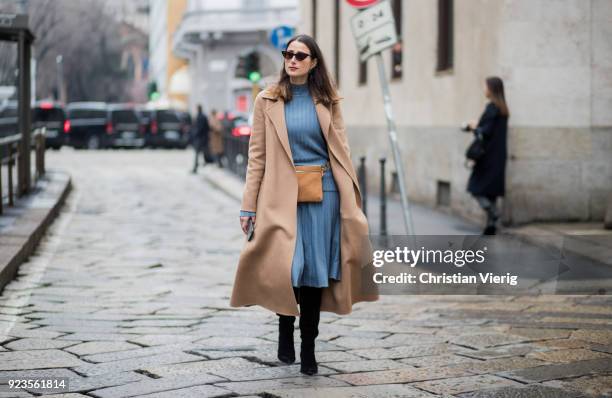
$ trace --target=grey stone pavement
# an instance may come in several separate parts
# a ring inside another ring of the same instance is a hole
[[[310,377],[299,374],[299,365],[282,365],[275,359],[277,316],[261,307],[229,308],[229,297],[238,256],[244,240],[238,224],[238,201],[210,184],[202,175],[188,174],[193,154],[187,151],[71,151],[49,152],[48,167],[71,171],[74,188],[64,208],[35,253],[0,296],[0,380],[66,378],[69,388],[57,397],[293,397],[604,397],[612,395],[612,298],[608,296],[382,296],[380,302],[355,304],[353,313],[342,317],[323,311],[317,348],[320,374]],[[5,385],[0,388],[0,397],[29,397],[52,391],[10,392]],[[299,352],[299,333],[295,337]]]

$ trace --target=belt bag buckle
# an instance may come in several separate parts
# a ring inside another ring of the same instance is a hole
[[[322,180],[324,171],[324,167],[321,165],[299,165],[294,167],[298,183],[298,202],[321,202],[323,198]]]

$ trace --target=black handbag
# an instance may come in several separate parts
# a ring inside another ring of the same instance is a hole
[[[484,141],[482,135],[476,130],[475,136],[472,142],[468,147],[465,154],[466,158],[470,160],[477,161],[483,157],[486,151]]]

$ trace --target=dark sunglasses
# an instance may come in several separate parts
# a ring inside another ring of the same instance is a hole
[[[283,56],[286,60],[291,60],[295,55],[296,60],[301,61],[305,60],[308,56],[309,56],[313,57],[309,54],[303,52],[297,51],[299,52],[295,53],[291,51],[287,51],[283,50],[281,52]]]

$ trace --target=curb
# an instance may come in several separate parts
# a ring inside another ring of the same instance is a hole
[[[595,229],[587,235],[582,236],[579,229],[573,230],[569,230],[565,233],[556,229],[536,224],[521,227],[505,228],[502,233],[527,243],[557,251],[570,253],[596,262],[605,266],[612,266],[612,243],[604,245],[596,239],[604,239],[612,242],[612,233],[608,230],[601,229],[601,231]]]
[[[224,169],[220,169],[216,166],[205,166],[203,170],[203,175],[207,182],[209,183],[217,189],[223,192],[234,199],[240,202],[242,199],[242,195],[244,182],[235,175]]]
[[[0,294],[8,283],[14,279],[19,267],[35,250],[46,231],[58,214],[72,188],[72,182],[70,176],[66,173],[50,171],[43,178],[43,186],[36,192],[17,202],[15,207],[6,209],[6,213],[19,211],[23,213],[17,215],[14,225],[4,231],[0,231]],[[45,204],[45,200],[53,202],[51,206]],[[52,196],[46,199],[39,196]],[[42,202],[37,205],[36,200]]]

